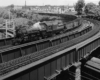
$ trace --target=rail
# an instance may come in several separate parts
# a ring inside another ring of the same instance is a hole
[[[8,62],[1,63],[0,66],[0,75],[6,74],[7,73],[11,71],[19,68],[26,65],[41,59],[55,53],[70,47],[77,44],[78,43],[79,43],[93,36],[98,33],[98,32],[100,28],[98,27],[95,28],[95,27],[93,29],[89,28],[91,29],[87,30],[88,28],[85,30],[85,34],[84,35],[80,32],[78,33],[82,34],[82,35],[79,36],[75,38],[68,41],[66,41],[62,43],[61,43],[58,45],[53,46],[49,47],[46,49],[36,52],[35,52],[31,54],[26,55],[16,59],[8,61]],[[22,47],[20,46],[24,47],[24,46],[28,46],[29,44],[25,45],[27,44],[23,44],[23,46],[21,45],[16,47],[15,48],[15,49],[19,47]],[[95,20],[94,22],[95,26],[99,26],[100,25],[95,25],[98,24]],[[10,49],[14,49],[14,48],[8,48]],[[31,44],[29,45],[34,45],[32,44],[30,43]]]
[[[10,61],[9,62],[1,63],[0,66],[0,75],[4,74],[8,72],[16,69],[22,66],[24,66],[28,64],[43,58],[50,55],[62,50],[63,50],[71,46],[76,44],[76,41],[74,44],[74,39],[72,40],[67,42],[61,43],[58,45],[51,47],[48,48],[40,51],[39,52],[35,52],[35,53],[24,56]],[[83,41],[81,39],[77,41],[77,43]],[[89,36],[85,38],[86,40]],[[96,31],[95,34],[97,33]],[[81,36],[82,37],[85,35]]]
[[[14,46],[12,45],[13,43],[13,39],[15,38],[8,38],[4,39],[0,39],[0,48],[3,47],[9,46],[7,45]],[[67,32],[72,31],[78,28],[80,26],[76,27],[75,27],[71,29],[67,30]],[[74,20],[66,23],[70,23],[78,20],[80,19],[76,19]]]

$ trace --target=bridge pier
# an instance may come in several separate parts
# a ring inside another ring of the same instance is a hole
[[[77,62],[79,63],[75,63],[72,67],[69,68],[69,73],[71,77],[69,77],[73,80],[81,80],[81,62]]]
[[[79,63],[76,63],[68,69],[67,70],[63,70],[63,68],[60,73],[60,74],[49,80],[63,80],[61,79],[66,80],[81,80],[81,62],[77,62]]]

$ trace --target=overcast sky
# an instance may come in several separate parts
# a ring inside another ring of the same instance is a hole
[[[76,0],[26,0],[27,5],[72,5],[76,3],[78,1]],[[18,5],[25,5],[25,0],[0,0],[0,6],[7,6],[11,4]],[[91,2],[96,3],[97,4],[100,0],[85,0],[86,3]]]

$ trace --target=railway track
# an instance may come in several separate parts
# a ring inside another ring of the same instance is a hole
[[[1,47],[7,48],[5,47],[9,46],[13,46],[13,39],[15,38],[9,38],[5,39],[1,39],[0,42],[0,48],[3,49]],[[74,27],[70,29],[68,29],[66,33],[70,33],[72,31],[76,30],[79,26],[78,27]],[[67,23],[69,23],[73,22],[71,21],[69,22]],[[78,19],[74,20],[75,21]],[[56,36],[58,36],[57,34]],[[59,35],[60,35],[60,34],[59,33]],[[54,37],[55,37],[55,36],[54,35]]]
[[[4,39],[0,41],[1,45],[0,46],[0,50],[3,49],[15,46],[13,44],[13,38],[8,38],[10,39]],[[79,30],[79,26],[78,28],[74,28],[71,30],[65,33],[63,33],[67,35],[74,33]],[[58,34],[60,35],[52,36],[54,37],[58,36],[63,35],[63,34]],[[48,37],[51,38],[52,38],[52,37]],[[48,38],[47,37],[47,39],[48,39]],[[34,42],[35,42],[35,41],[34,40]],[[29,43],[29,42],[28,41],[28,43]]]
[[[95,26],[93,29],[89,28],[84,30],[80,32],[79,33],[78,37],[76,33],[76,38],[74,33],[73,35],[73,39],[72,36],[68,39],[70,40],[67,40],[68,36],[61,36],[55,39],[53,39],[57,41],[55,42],[57,43],[53,42],[53,40],[50,40],[49,45],[51,45],[53,46],[48,46],[50,47],[46,46],[47,45],[49,44],[45,44],[45,45],[46,47],[45,49],[41,50],[41,49],[39,50],[39,48],[40,46],[40,48],[44,46],[43,44],[39,46],[39,45],[37,44],[39,43],[36,43],[39,51],[35,51],[37,52],[28,52],[29,54],[18,57],[20,58],[12,59],[11,61],[11,59],[4,62],[0,64],[0,73],[1,75],[13,70],[14,70],[22,66],[24,66],[28,64],[43,58],[50,55],[55,53],[56,52],[63,50],[74,45],[87,39],[93,36],[97,33],[98,33],[98,32],[100,28],[98,27],[95,28]],[[6,54],[2,52],[6,52],[8,54],[8,53],[10,54],[9,51],[13,50],[15,50],[16,53],[16,49],[17,50],[19,50],[18,49],[22,51],[17,51],[17,52],[23,52],[23,50],[24,48],[27,53],[27,49],[30,48],[35,47],[32,45],[36,45],[35,44],[31,42],[30,44],[26,43],[28,44],[25,44],[11,48],[7,49],[9,50],[4,50],[0,51],[1,55],[2,53],[3,59],[6,58],[3,54]],[[97,25],[94,23],[97,27],[99,25]],[[29,47],[30,45],[32,47]],[[7,56],[11,56],[9,55],[7,55]],[[84,34],[82,33],[85,32]],[[11,52],[14,53],[13,51]],[[28,47],[26,47],[27,45]],[[53,44],[50,44],[51,43]]]
[[[14,53],[15,52],[16,53],[16,49],[17,51],[21,52],[18,50],[17,49],[19,49],[20,46],[20,49],[23,48],[23,46],[25,45],[25,46],[28,46],[29,45],[37,44],[35,47],[39,47],[37,48],[37,51],[39,51],[46,48],[46,47],[50,47],[50,44],[52,42],[52,45],[51,46],[54,46],[63,42],[67,40],[70,40],[73,39],[74,37],[77,37],[86,33],[86,32],[88,32],[89,30],[91,30],[91,27],[86,30],[83,30],[82,32],[74,32],[71,34],[71,33],[69,34],[60,35],[53,38],[50,38],[45,40],[42,40],[42,41],[40,40],[41,41],[31,42],[31,43],[26,43],[27,44],[19,45],[19,46],[15,46],[11,48],[11,47],[4,49],[0,50],[0,53],[5,54],[13,52]],[[48,45],[46,47],[42,47],[42,46]],[[63,39],[61,40],[61,38]],[[13,50],[15,50],[14,52]],[[23,50],[23,49],[22,49]],[[21,51],[22,52],[22,51]],[[30,53],[31,53],[31,52]],[[26,55],[26,54],[25,54]],[[8,61],[8,60],[7,61]]]
[[[15,46],[13,44],[13,38],[7,38],[9,39],[4,39],[0,40],[0,49],[3,49]],[[80,25],[77,27],[75,27],[71,29],[70,29],[66,31],[68,32],[64,33],[65,35],[69,35],[75,33],[84,29],[85,27],[83,28],[81,27],[85,25]],[[64,35],[62,34],[57,35],[52,37],[56,37],[62,35]],[[73,21],[79,20],[77,19]],[[52,38],[51,36],[50,38]],[[71,20],[71,22],[72,22],[72,21]]]

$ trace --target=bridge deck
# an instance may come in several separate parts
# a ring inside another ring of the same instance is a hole
[[[51,55],[46,57],[39,60],[31,63],[25,66],[21,67],[6,74],[3,75],[2,76],[0,76],[0,79],[4,79],[4,78],[7,78],[8,76],[11,76],[29,68],[33,67],[33,66],[36,66],[36,65],[40,64],[55,57],[57,57],[57,56],[61,55],[69,51],[74,49],[79,49],[80,47],[84,46],[89,43],[100,37],[100,33],[96,34],[95,36],[93,36],[94,34],[93,32],[97,32],[99,28],[99,27],[97,27],[98,25],[97,25],[96,28],[93,29],[93,31],[91,31],[88,34],[83,35],[77,38],[67,42],[67,45],[68,47],[65,49],[60,51],[58,50],[59,52],[57,52]],[[83,39],[85,40],[83,41]],[[82,40],[83,42],[81,42]],[[90,35],[90,34],[92,34]],[[93,35],[91,36],[91,35]],[[88,38],[90,38],[88,39]],[[79,40],[80,39],[80,40]],[[80,42],[80,43],[79,43]],[[65,43],[64,43],[65,44]],[[77,44],[78,43],[78,44]],[[57,51],[57,50],[56,51]]]

